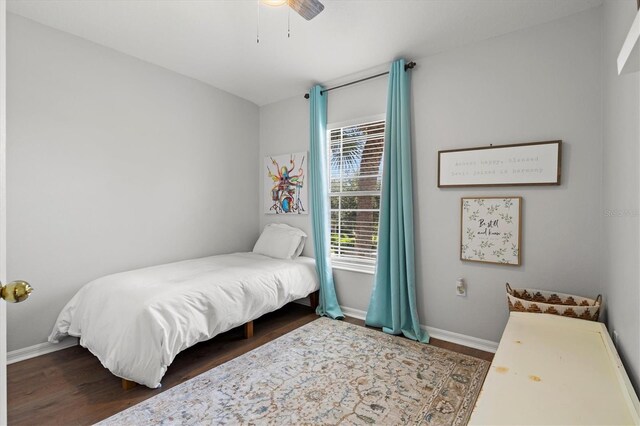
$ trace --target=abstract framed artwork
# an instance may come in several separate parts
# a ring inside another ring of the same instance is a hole
[[[308,214],[308,198],[306,181],[307,175],[307,152],[299,152],[291,154],[275,156],[268,156],[264,158],[263,175],[264,173],[264,214]]]
[[[472,148],[438,151],[438,187],[506,186],[545,185],[560,185],[562,140]]]
[[[522,197],[469,197],[461,199],[461,221],[460,260],[510,265],[521,265],[521,225]]]

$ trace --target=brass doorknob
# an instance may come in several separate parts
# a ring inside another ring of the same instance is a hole
[[[23,301],[27,299],[33,290],[33,289],[28,282],[20,280],[16,280],[9,283],[0,287],[0,297],[6,301],[12,303],[18,303]]]

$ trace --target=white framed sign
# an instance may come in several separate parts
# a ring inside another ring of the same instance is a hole
[[[438,156],[438,187],[495,186],[543,185],[560,185],[561,169],[561,151],[562,141],[553,141],[541,142],[439,151]]]
[[[520,265],[521,245],[521,213],[522,197],[470,197],[461,199],[461,223],[460,260],[513,265]]]

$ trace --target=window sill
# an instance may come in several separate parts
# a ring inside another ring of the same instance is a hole
[[[332,268],[335,269],[371,275],[375,275],[375,266],[373,265],[370,266],[366,265],[359,265],[332,260]]]

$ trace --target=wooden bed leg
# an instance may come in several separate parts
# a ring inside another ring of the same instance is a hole
[[[124,390],[128,390],[133,388],[137,386],[137,383],[135,382],[124,379],[122,379],[122,387]]]
[[[315,311],[319,304],[319,290],[309,294],[310,305],[313,310]]]
[[[253,321],[250,321],[244,324],[244,338],[247,339],[253,337],[254,333],[253,325]]]

